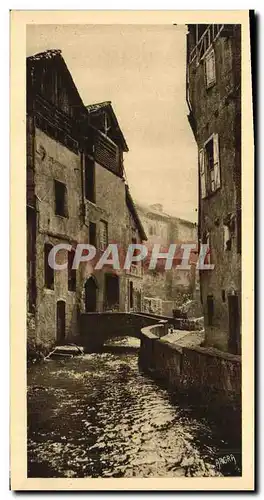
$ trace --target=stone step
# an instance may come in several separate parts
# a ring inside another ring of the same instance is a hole
[[[82,355],[84,354],[84,350],[83,347],[72,344],[67,344],[69,345],[63,345],[57,346],[47,355],[45,359],[57,357],[66,357],[66,358],[75,356]]]

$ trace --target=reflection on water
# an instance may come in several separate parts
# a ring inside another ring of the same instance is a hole
[[[172,400],[168,392],[149,378],[139,372],[137,363],[139,340],[129,338],[116,341],[106,347],[103,353],[90,354],[68,360],[52,360],[44,364],[30,367],[28,374],[28,477],[149,477],[208,476],[230,474],[230,465],[227,471],[217,468],[218,456],[224,456],[230,447],[203,419],[195,418],[191,409],[187,407],[182,408]],[[239,474],[237,463],[232,462],[231,474]]]

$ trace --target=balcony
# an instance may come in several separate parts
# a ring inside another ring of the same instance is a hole
[[[95,160],[103,166],[110,170],[117,175],[122,176],[123,174],[122,164],[121,157],[118,146],[108,137],[99,131],[96,131],[95,144]]]
[[[212,45],[220,35],[221,33],[226,36],[231,33],[229,25],[217,24],[210,24],[207,28],[200,37],[201,38],[196,37],[196,44],[190,52],[188,59],[188,65],[196,61],[197,66],[202,58],[203,59],[204,55],[208,52]]]

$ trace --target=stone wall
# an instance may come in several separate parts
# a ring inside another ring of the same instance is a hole
[[[219,36],[214,44],[216,76],[216,83],[210,88],[206,88],[204,60],[199,65],[195,59],[189,66],[189,90],[191,106],[191,117],[195,124],[195,134],[198,150],[204,147],[205,143],[213,134],[217,133],[219,138],[219,155],[221,182],[221,188],[210,195],[200,200],[199,209],[199,236],[202,240],[204,234],[209,234],[209,241],[211,257],[211,263],[215,265],[214,271],[200,271],[201,292],[205,321],[205,332],[207,345],[226,351],[230,349],[229,315],[228,306],[228,296],[236,293],[241,304],[241,251],[239,243],[240,237],[240,224],[236,213],[241,207],[241,162],[240,158],[241,146],[241,104],[240,91],[241,77],[240,73],[241,65],[240,26],[235,24],[232,36]],[[226,219],[231,215],[235,219],[235,228],[231,240],[231,249],[226,249],[224,236],[226,227]],[[209,320],[207,298],[210,294],[213,299],[213,318]],[[237,342],[235,352],[240,352],[240,338]]]
[[[53,345],[56,340],[56,305],[58,300],[65,300],[66,322],[66,341],[71,340],[78,334],[78,311],[81,300],[81,291],[89,272],[81,265],[76,274],[76,291],[68,291],[68,269],[54,272],[54,289],[45,288],[44,263],[44,248],[45,242],[54,245],[63,243],[70,244],[75,247],[77,243],[87,242],[87,228],[82,224],[81,211],[82,196],[81,173],[82,165],[80,156],[50,137],[38,128],[35,128],[35,191],[37,202],[36,265],[36,313],[35,317],[36,331],[36,341]],[[55,203],[54,180],[62,181],[67,186],[67,217],[62,217],[55,214]],[[60,250],[55,261],[62,263],[67,261],[67,250]]]
[[[174,217],[164,213],[161,206],[160,211],[153,210],[153,207],[146,207],[138,206],[138,211],[144,228],[148,237],[147,244],[150,256],[154,244],[161,244],[161,252],[167,252],[168,248],[171,243],[197,243],[197,228],[195,224],[189,221]],[[155,270],[149,270],[147,260],[145,263],[145,269],[143,281],[143,292],[145,297],[156,297],[165,300],[174,300],[180,305],[188,298],[192,298],[195,288],[195,268],[185,271],[174,268],[164,271],[164,265],[160,259]]]
[[[165,383],[171,390],[176,392],[179,397],[190,397],[192,404],[196,404],[201,410],[205,409],[205,414],[212,415],[217,418],[219,417],[227,427],[232,424],[234,433],[240,433],[241,417],[241,360],[240,356],[225,353],[214,348],[192,347],[182,347],[169,343],[163,336],[163,325],[144,327],[141,332],[141,344],[139,356],[139,364],[142,369]]]
[[[112,267],[105,266],[102,270],[95,271],[90,262],[82,262],[76,272],[76,291],[68,291],[68,269],[54,272],[54,289],[48,289],[45,285],[44,260],[44,247],[46,243],[53,245],[62,244],[70,244],[75,248],[78,243],[89,244],[89,226],[90,222],[96,223],[96,246],[99,250],[99,241],[100,219],[108,224],[108,243],[117,243],[120,255],[125,255],[128,245],[131,241],[132,223],[126,202],[126,192],[124,179],[119,177],[97,163],[95,165],[95,203],[85,200],[82,186],[83,161],[81,153],[77,154],[52,138],[36,127],[34,146],[34,185],[36,201],[36,300],[34,329],[30,327],[28,331],[28,335],[35,336],[35,340],[53,345],[56,340],[56,308],[57,301],[65,301],[65,341],[74,341],[79,335],[79,314],[85,311],[84,293],[86,280],[93,274],[97,285],[97,296],[96,311],[103,312],[105,305],[105,273],[117,273],[119,278],[119,311],[125,311],[129,310],[128,299],[128,286],[129,280],[133,281],[135,292],[141,292],[142,276],[131,277],[123,269],[114,271]],[[67,214],[63,217],[55,214],[55,195],[54,180],[61,181],[67,188]],[[67,250],[59,250],[56,260],[59,264],[67,261],[68,255]],[[133,227],[134,231],[138,239],[138,228]],[[104,252],[98,250],[98,257]]]

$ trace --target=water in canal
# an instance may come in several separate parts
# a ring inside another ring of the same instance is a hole
[[[28,477],[163,477],[194,476],[240,475],[239,460],[234,455],[232,445],[225,440],[214,425],[199,417],[193,408],[176,403],[166,389],[162,387],[138,370],[138,343],[136,339],[125,338],[114,341],[103,353],[90,354],[66,360],[51,360],[40,365],[32,365],[28,371]],[[221,462],[218,457],[230,457]]]

